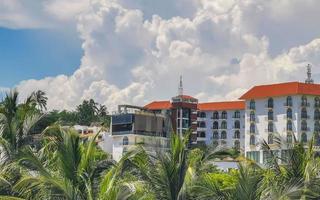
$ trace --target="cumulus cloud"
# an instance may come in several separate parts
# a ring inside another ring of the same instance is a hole
[[[60,5],[57,0],[50,4],[46,3],[46,9],[65,20],[73,16],[77,19],[78,32],[83,41],[82,47],[84,52],[79,69],[70,76],[47,77],[41,80],[28,80],[21,82],[18,86],[19,90],[26,93],[36,89],[46,90],[49,97],[49,108],[72,108],[86,98],[93,98],[113,109],[117,104],[128,103],[143,105],[149,101],[159,99],[168,99],[176,94],[179,74],[183,75],[186,93],[193,95],[202,101],[225,100],[235,99],[249,88],[256,84],[269,83],[297,80],[302,81],[305,77],[301,75],[307,62],[313,64],[315,73],[319,75],[320,53],[320,41],[317,37],[320,31],[319,27],[313,29],[312,34],[305,34],[305,30],[291,31],[294,26],[309,27],[313,25],[305,25],[301,15],[305,12],[306,21],[316,26],[319,14],[315,9],[320,2],[313,0],[309,0],[304,3],[300,1],[278,1],[248,0],[244,1],[236,0],[188,0],[164,1],[154,4],[144,4],[146,1],[112,0],[103,0],[69,4],[73,11],[69,15],[56,8]],[[278,41],[277,37],[284,38],[288,37],[291,41]],[[297,36],[296,41],[292,36]],[[69,8],[67,4],[63,7]]]

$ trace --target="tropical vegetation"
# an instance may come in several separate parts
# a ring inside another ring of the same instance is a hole
[[[274,146],[281,145],[281,138],[275,138],[275,144],[272,148],[265,142],[261,140],[261,146],[268,157],[263,166],[239,156],[237,158],[239,162],[239,168],[224,172],[215,167],[213,160],[227,156],[237,156],[233,150],[219,149],[211,147],[190,149],[188,133],[183,139],[172,133],[170,149],[150,152],[142,146],[131,149],[117,162],[111,159],[111,156],[103,152],[96,143],[98,134],[86,141],[82,140],[76,131],[70,128],[65,128],[59,118],[48,123],[41,121],[48,115],[46,111],[47,99],[44,92],[36,91],[24,100],[19,99],[19,94],[16,90],[8,93],[0,104],[0,199],[17,200],[25,199],[102,200],[135,199],[148,200],[181,200],[194,199],[207,200],[211,199],[232,200],[262,200],[320,199],[320,179],[319,174],[320,162],[314,142],[311,140],[307,149],[304,144],[297,142],[282,155],[276,151]],[[80,112],[92,114],[88,116],[77,117],[77,120],[96,120],[96,116],[106,116],[106,108],[98,108],[100,115],[96,110],[88,109],[93,107],[94,103],[90,99],[76,109]],[[32,139],[33,133],[41,130],[41,142],[39,146],[32,145]]]

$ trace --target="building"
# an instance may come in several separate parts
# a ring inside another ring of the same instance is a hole
[[[167,121],[166,116],[160,113],[151,112],[141,107],[134,106],[128,105],[119,105],[118,108],[119,108],[117,113],[112,114],[111,119],[110,133],[112,138],[112,155],[114,160],[119,160],[125,152],[126,152],[131,148],[137,145],[141,145],[145,147],[148,151],[160,151],[169,148],[169,139],[166,137],[169,136],[169,130],[171,130],[170,124],[165,122]]]
[[[314,137],[316,141],[316,145],[319,145],[320,117],[320,84],[293,82],[289,82],[285,83],[255,86],[239,98],[245,101],[246,106],[245,117],[245,153],[247,157],[260,163],[264,163],[268,157],[268,153],[261,150],[259,143],[264,140],[273,148],[274,152],[280,156],[285,157],[287,149],[291,147],[295,140],[306,143]],[[278,149],[273,138],[278,137],[283,138],[281,149]]]
[[[227,102],[222,102],[198,103],[197,129],[197,143],[203,143],[207,145],[220,146],[218,145],[228,148],[234,148],[240,150],[244,150],[245,132],[245,101],[229,101]]]

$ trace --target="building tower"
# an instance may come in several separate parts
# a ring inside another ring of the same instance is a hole
[[[180,75],[180,80],[178,90],[178,95],[181,96],[183,95],[183,88],[182,75]]]
[[[314,82],[312,78],[311,66],[309,63],[307,66],[307,80],[306,78],[305,83],[311,84],[315,83]]]

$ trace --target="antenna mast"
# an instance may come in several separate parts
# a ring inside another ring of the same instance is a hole
[[[307,80],[306,78],[305,83],[313,84],[314,82],[312,78],[311,66],[309,63],[307,66]]]
[[[180,80],[178,90],[178,95],[181,96],[183,95],[183,88],[182,75],[180,75]]]

